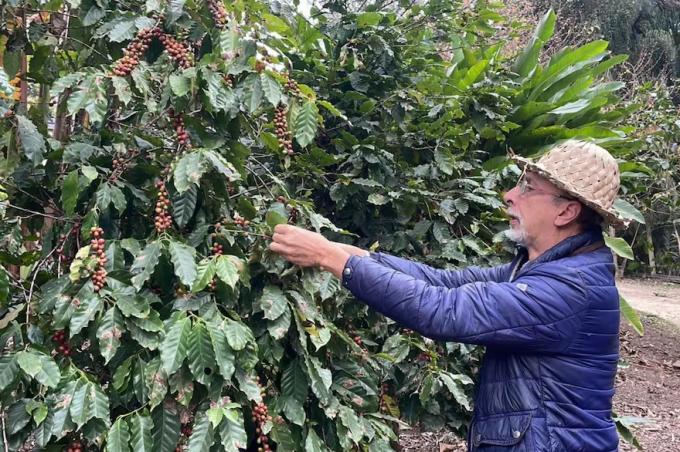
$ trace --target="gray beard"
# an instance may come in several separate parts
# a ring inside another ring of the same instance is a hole
[[[526,235],[524,230],[521,227],[517,229],[510,228],[504,231],[506,237],[513,242],[521,246],[526,246]]]

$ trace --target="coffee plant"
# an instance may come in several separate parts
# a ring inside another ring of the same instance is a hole
[[[604,41],[565,51],[542,66],[539,51],[552,34],[554,14],[547,14],[522,56],[508,60],[493,37],[502,17],[487,2],[428,2],[403,8],[375,7],[357,12],[342,0],[308,12],[297,12],[288,3],[242,0],[227,5],[221,1],[105,0],[76,2],[17,0],[3,6],[3,87],[0,177],[3,221],[0,281],[0,380],[3,441],[6,449],[128,450],[393,450],[402,421],[463,430],[470,415],[472,377],[479,364],[479,350],[462,344],[437,344],[385,320],[348,296],[331,275],[290,266],[267,250],[272,227],[284,222],[323,232],[338,241],[411,256],[442,266],[499,263],[509,249],[503,242],[499,193],[518,174],[504,157],[507,147],[529,154],[570,135],[590,137],[614,150],[630,147],[626,128],[618,125],[628,111],[617,106],[617,84],[596,82],[599,75],[622,59],[610,57]],[[18,97],[9,82],[18,72],[23,83]]]

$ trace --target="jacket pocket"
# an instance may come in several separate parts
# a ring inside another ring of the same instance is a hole
[[[508,447],[518,445],[524,438],[531,424],[532,412],[519,412],[494,415],[475,419],[472,425],[470,440],[472,446],[471,450],[488,450],[483,446],[499,446]],[[513,450],[525,450],[525,448],[513,448]]]

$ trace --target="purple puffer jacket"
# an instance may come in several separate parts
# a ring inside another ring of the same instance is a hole
[[[482,452],[557,451],[618,451],[618,436],[611,414],[618,357],[619,301],[613,273],[613,258],[609,249],[603,245],[601,231],[588,231],[564,240],[531,262],[526,263],[526,252],[522,249],[512,263],[487,269],[473,267],[458,271],[439,270],[397,257],[376,253],[368,257],[350,257],[343,271],[343,285],[365,303],[404,326],[433,339],[485,345],[487,349],[482,367],[469,439],[469,450]]]

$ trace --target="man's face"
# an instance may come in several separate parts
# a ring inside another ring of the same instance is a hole
[[[510,218],[510,229],[505,233],[511,240],[523,246],[528,247],[542,234],[552,232],[556,227],[554,222],[558,212],[560,202],[566,200],[558,189],[544,178],[532,172],[526,172],[520,178],[517,185],[503,196],[507,207],[507,212]]]

